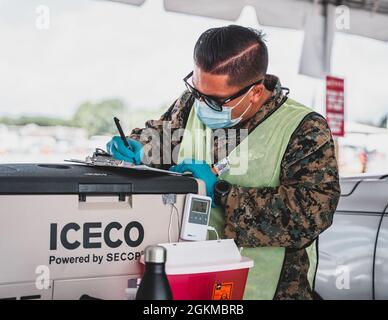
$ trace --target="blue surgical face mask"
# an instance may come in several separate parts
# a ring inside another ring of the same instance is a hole
[[[195,99],[194,105],[197,116],[202,123],[208,127],[212,129],[224,128],[228,128],[232,127],[236,125],[241,121],[243,116],[251,107],[252,103],[245,110],[242,115],[235,119],[233,119],[231,114],[233,109],[239,105],[244,99],[250,90],[249,90],[241,99],[236,105],[229,107],[223,107],[221,111],[216,111],[207,106],[205,102]]]

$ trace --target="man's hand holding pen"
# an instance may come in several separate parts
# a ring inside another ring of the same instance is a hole
[[[141,160],[143,155],[143,144],[133,139],[125,138],[128,145],[128,148],[120,136],[115,136],[106,144],[107,151],[114,159],[121,160],[138,165],[141,164]]]
[[[137,165],[141,164],[141,162],[143,155],[143,144],[135,140],[126,137],[120,124],[120,120],[116,117],[114,117],[114,121],[119,132],[120,136],[115,136],[107,143],[106,148],[108,153],[114,158],[118,160],[121,160]]]

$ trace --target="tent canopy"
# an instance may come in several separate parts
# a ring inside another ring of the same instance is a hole
[[[321,78],[330,72],[331,49],[335,32],[343,32],[362,36],[388,42],[388,0],[255,0],[163,0],[165,10],[180,13],[234,21],[238,19],[245,6],[252,6],[255,10],[259,25],[305,30],[305,35],[300,66],[300,73],[311,76]],[[110,0],[140,6],[147,0]]]

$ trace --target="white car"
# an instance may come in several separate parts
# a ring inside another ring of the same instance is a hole
[[[385,175],[363,175],[355,177],[341,178],[341,197],[334,218],[333,225],[319,237],[319,263],[315,290],[324,299],[388,299],[388,174]]]

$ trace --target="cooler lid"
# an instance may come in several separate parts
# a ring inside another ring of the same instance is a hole
[[[249,258],[241,256],[241,255],[233,239],[225,239],[219,240],[197,241],[159,244],[167,249],[166,273],[169,275],[205,273],[210,272],[216,272],[249,268],[253,267],[253,260]]]
[[[111,193],[142,194],[160,194],[173,193],[177,194],[194,193],[198,193],[198,186],[196,181],[193,177],[169,175],[162,173],[142,171],[111,167],[96,167],[74,164],[52,164],[30,163],[19,163],[17,164],[0,164],[0,194],[69,194],[92,193],[100,194],[106,192]]]

